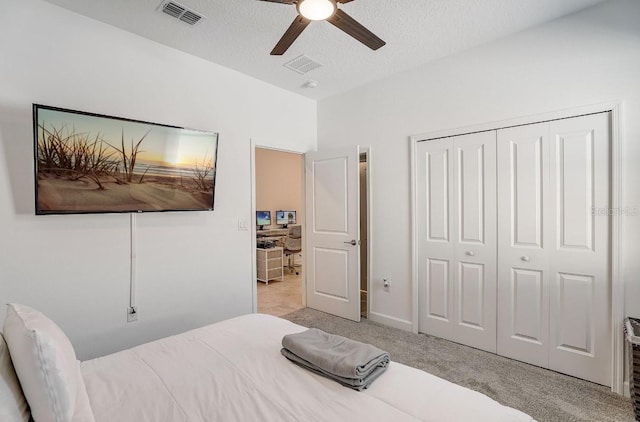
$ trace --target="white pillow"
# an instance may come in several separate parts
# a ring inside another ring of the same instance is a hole
[[[9,303],[4,324],[4,335],[8,345],[16,372],[31,410],[34,420],[38,422],[69,422],[73,420],[78,394],[84,387],[75,353],[69,340],[58,326],[41,313],[24,305]]]
[[[28,405],[21,388],[13,366],[7,345],[1,333],[0,334],[0,421],[7,422],[28,422],[30,415]]]
[[[78,393],[76,399],[76,403],[73,417],[71,422],[95,422],[94,416],[90,404],[90,402],[86,388],[82,375],[80,362],[78,360],[77,364],[78,372]]]

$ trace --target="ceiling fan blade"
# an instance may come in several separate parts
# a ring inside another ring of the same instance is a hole
[[[339,3],[348,3],[354,0],[335,0]]]
[[[287,50],[309,24],[311,21],[299,15],[298,15],[273,49],[270,54],[273,55],[280,55],[284,54]]]
[[[296,0],[260,0],[263,1],[272,2],[276,3],[289,4],[294,4]],[[352,0],[347,0],[350,1]]]
[[[338,9],[335,14],[327,19],[327,21],[367,46],[373,50],[377,50],[386,44],[383,40],[378,37],[346,13],[340,9]]]

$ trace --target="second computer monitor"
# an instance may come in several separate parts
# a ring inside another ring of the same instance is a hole
[[[289,211],[280,210],[276,211],[276,224],[281,225],[286,228],[288,224],[296,224],[296,211]]]

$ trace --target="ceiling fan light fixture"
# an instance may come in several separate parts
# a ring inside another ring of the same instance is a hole
[[[299,14],[307,19],[316,21],[317,20],[324,20],[334,15],[338,7],[335,0],[300,0],[296,6]]]

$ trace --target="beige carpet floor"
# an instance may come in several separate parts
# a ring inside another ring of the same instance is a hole
[[[635,420],[630,400],[614,394],[606,387],[455,343],[422,334],[418,335],[378,324],[367,320],[357,323],[321,312],[306,308],[282,316],[288,320],[307,327],[314,327],[356,340],[373,344],[390,353],[392,360],[423,370],[458,384],[483,393],[503,404],[520,410],[530,415],[539,422],[630,422]]]

